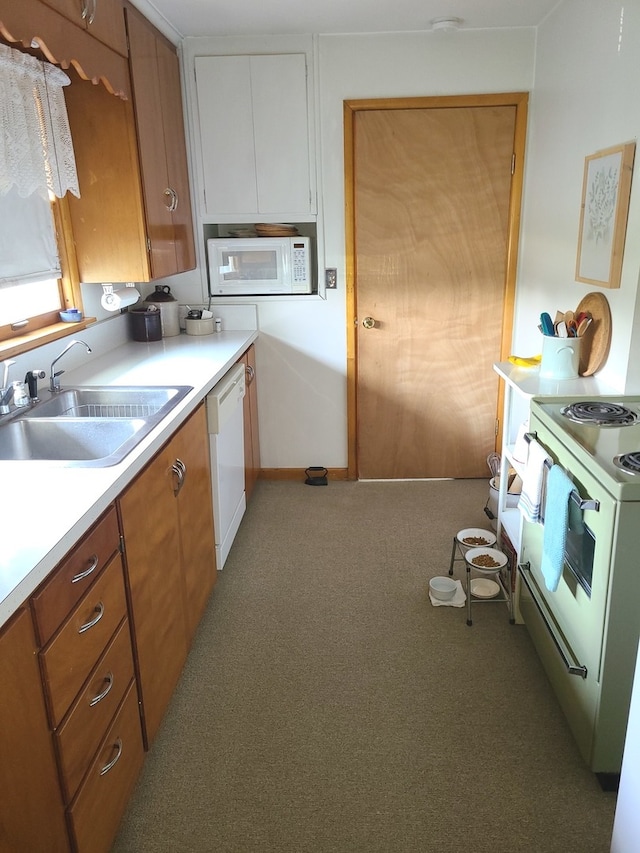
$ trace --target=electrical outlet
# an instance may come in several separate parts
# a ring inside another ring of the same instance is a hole
[[[325,289],[337,289],[337,268],[325,268]]]

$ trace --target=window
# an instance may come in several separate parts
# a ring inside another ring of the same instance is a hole
[[[71,83],[66,74],[54,66],[0,44],[0,121],[4,129],[0,141],[0,351],[7,349],[6,342],[25,350],[34,344],[34,334],[59,322],[58,310],[79,302],[79,285],[73,276],[64,225],[66,202],[63,197],[68,190],[79,196],[73,151],[62,87]],[[66,333],[64,328],[52,338]]]

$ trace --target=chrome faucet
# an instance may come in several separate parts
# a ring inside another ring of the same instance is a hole
[[[59,377],[65,371],[61,370],[54,373],[54,366],[67,351],[77,344],[82,344],[86,349],[87,353],[93,352],[87,343],[78,339],[73,339],[53,361],[50,368],[50,379],[49,388],[52,393],[57,393],[62,390],[60,383]]]
[[[8,383],[9,368],[16,362],[12,359],[8,359],[2,362],[3,368],[3,377],[2,384],[0,387],[0,414],[10,414],[10,405],[14,392],[14,386]]]

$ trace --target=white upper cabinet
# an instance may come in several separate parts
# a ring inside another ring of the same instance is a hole
[[[218,221],[232,221],[234,215],[268,217],[281,214],[307,216],[316,212],[315,197],[311,181],[306,63],[305,54],[281,55],[201,56],[195,57],[195,71],[203,182],[203,215]]]

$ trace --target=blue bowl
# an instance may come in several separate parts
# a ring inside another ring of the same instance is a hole
[[[79,322],[83,318],[82,312],[76,309],[61,311],[59,313],[60,319],[64,322]]]

